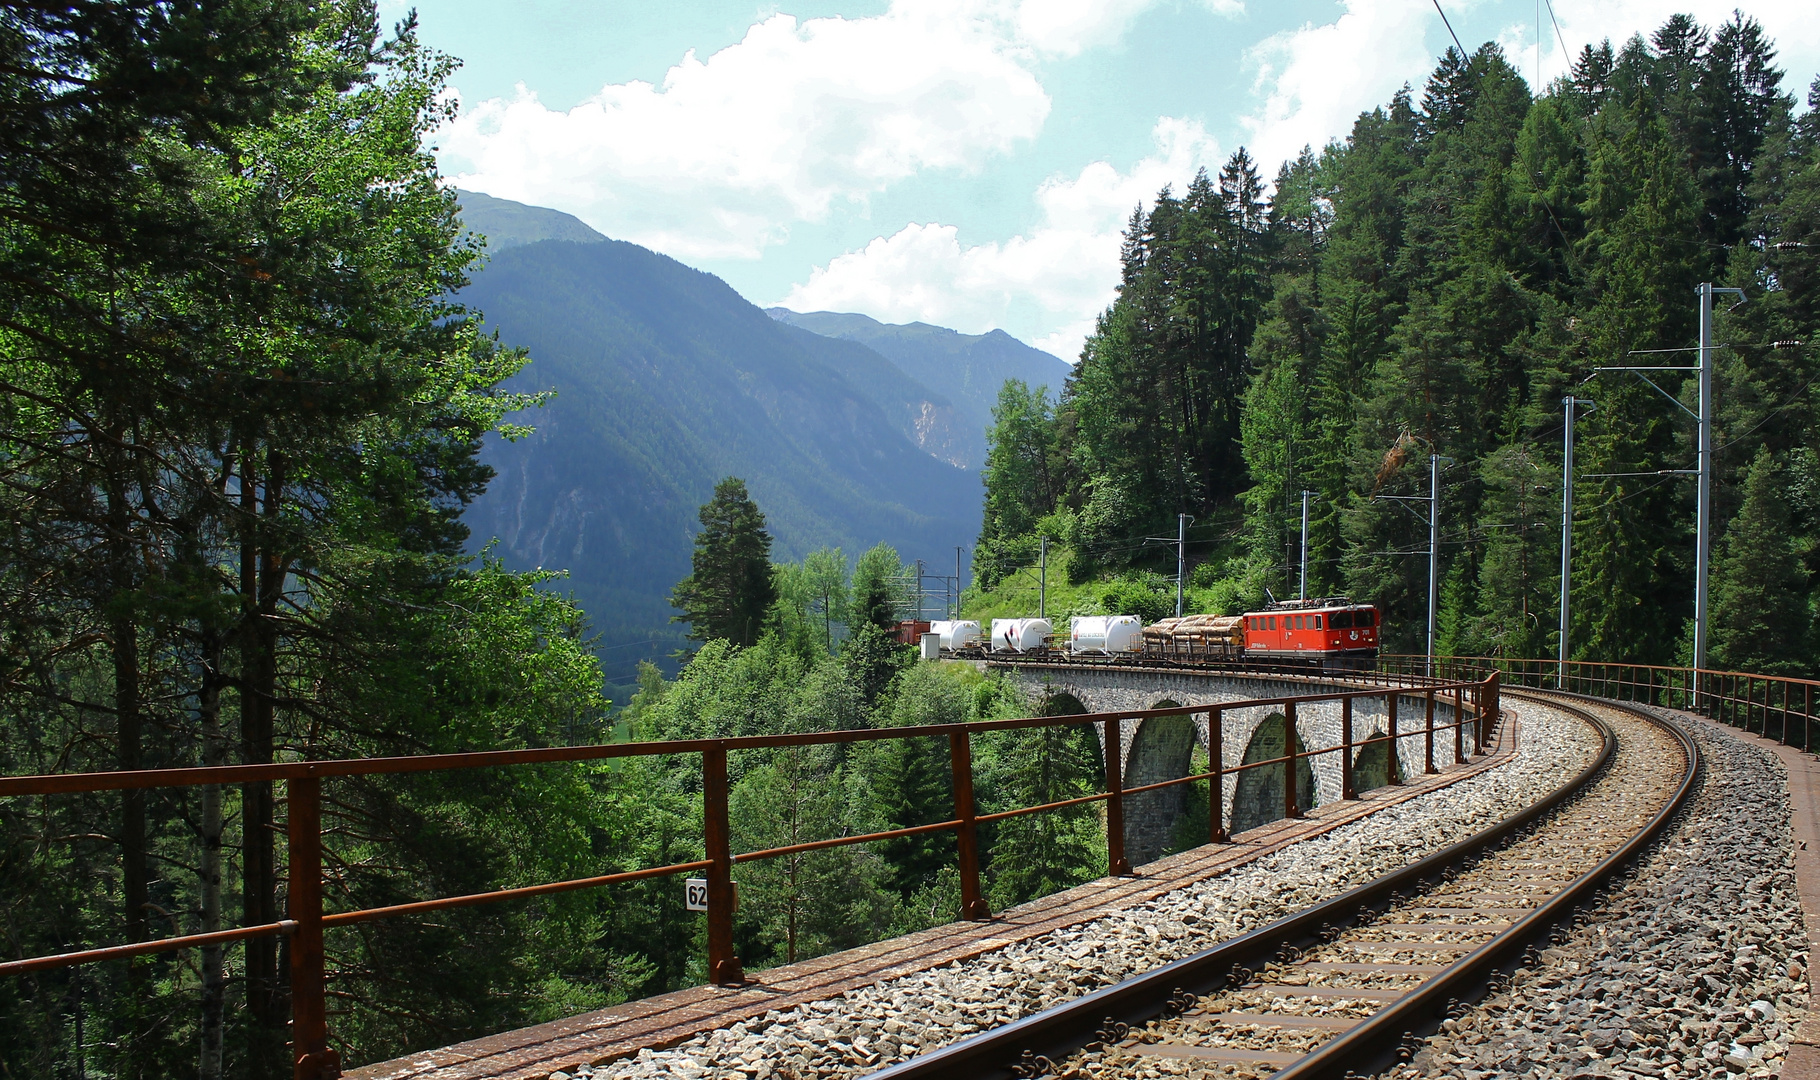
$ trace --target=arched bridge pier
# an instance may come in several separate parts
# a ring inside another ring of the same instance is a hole
[[[1162,670],[1125,666],[991,661],[990,665],[1023,690],[1035,712],[1051,715],[1150,710],[1183,706],[1213,706],[1355,688],[1342,674],[1268,675],[1222,671]],[[1124,787],[1135,788],[1208,771],[1196,765],[1196,750],[1208,761],[1215,755],[1210,713],[1134,718],[1121,723],[1119,758]],[[1395,755],[1385,743],[1364,746],[1354,753],[1354,790],[1368,790],[1429,769],[1429,697],[1417,690],[1396,695]],[[1124,812],[1126,856],[1134,866],[1151,861],[1169,851],[1180,827],[1198,808],[1187,785],[1127,796]],[[1267,705],[1220,709],[1219,758],[1227,767],[1283,756],[1286,747],[1285,708]],[[1230,835],[1283,817],[1285,780],[1280,766],[1223,777],[1221,797],[1223,827]],[[1297,798],[1303,810],[1343,799],[1343,763],[1335,753],[1298,761]],[[1298,747],[1338,746],[1343,742],[1341,701],[1303,702],[1294,712]],[[1393,733],[1387,694],[1352,701],[1352,742],[1356,744]],[[1456,706],[1451,696],[1433,696],[1433,726],[1444,729],[1455,722]],[[1438,754],[1441,761],[1452,761],[1452,735]],[[1104,750],[1105,728],[1094,728]]]

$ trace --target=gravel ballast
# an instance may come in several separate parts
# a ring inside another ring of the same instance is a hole
[[[1786,771],[1773,752],[1720,726],[1676,714],[1663,714],[1691,732],[1706,761],[1699,790],[1668,833],[1564,944],[1543,952],[1541,966],[1515,974],[1508,988],[1446,1024],[1394,1078],[1517,1076],[1544,1078],[1777,1076],[1808,1003],[1807,938],[1795,881]]]
[[[696,1080],[841,1078],[859,1076],[1112,984],[1233,937],[1382,875],[1489,826],[1539,799],[1577,773],[1598,752],[1599,738],[1583,721],[1531,702],[1514,706],[1520,717],[1519,749],[1513,761],[1139,905],[957,963],[847,991],[838,997],[740,1022],[667,1049],[576,1071],[575,1076],[614,1080],[662,1076]]]

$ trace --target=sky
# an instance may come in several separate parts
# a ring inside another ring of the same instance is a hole
[[[720,276],[757,305],[859,312],[887,322],[924,321],[975,334],[998,328],[1071,361],[1116,291],[1120,232],[1134,209],[1247,148],[1267,181],[1302,148],[1344,138],[1356,116],[1428,76],[1453,31],[1468,50],[1494,40],[1524,75],[1547,84],[1585,44],[1650,32],[1678,10],[1716,27],[1739,0],[1441,0],[1157,0],[883,0],[772,5],[710,0],[668,4],[614,0],[414,0],[424,42],[463,60],[452,81],[460,117],[433,135],[441,168],[459,187],[572,213],[611,238],[633,241]],[[1777,42],[1787,90],[1804,100],[1820,66],[1820,23],[1807,0],[1763,0],[1744,8]],[[405,0],[386,0],[381,17],[401,17]]]

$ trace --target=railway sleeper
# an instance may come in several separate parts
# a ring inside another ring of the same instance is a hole
[[[1486,857],[1537,837],[1611,771],[1619,744],[1611,727],[1588,712],[1570,708],[1603,734],[1603,750],[1580,774],[1526,811],[1399,871],[1240,937],[1118,985],[876,1073],[877,1080],[968,1076],[1036,1078],[1057,1073],[1116,1076],[1118,1071],[1085,1070],[1069,1056],[1083,1051],[1107,1065],[1125,1055],[1259,1066],[1280,1080],[1351,1077],[1412,1059],[1422,1040],[1463,1006],[1498,988],[1518,966],[1534,966],[1555,938],[1599,903],[1611,878],[1622,871],[1680,809],[1698,777],[1698,749],[1683,732],[1646,715],[1649,724],[1670,734],[1685,756],[1681,776],[1640,829],[1629,829],[1617,844],[1609,827],[1565,821],[1549,841],[1590,841],[1553,859],[1521,859],[1495,866]],[[1433,940],[1430,935],[1465,933],[1479,941]],[[1567,865],[1596,861],[1584,874],[1563,873]],[[1480,867],[1503,880],[1474,881]],[[1479,922],[1433,922],[1440,914]]]

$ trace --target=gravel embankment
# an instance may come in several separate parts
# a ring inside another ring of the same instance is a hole
[[[962,962],[849,991],[837,998],[780,1011],[709,1033],[664,1051],[648,1052],[576,1073],[601,1080],[672,1076],[686,1080],[802,1080],[858,1076],[1111,984],[1232,937],[1372,879],[1489,825],[1538,799],[1576,773],[1598,750],[1598,738],[1583,722],[1545,708],[1521,704],[1521,743],[1516,761],[1135,907]]]
[[[1699,790],[1668,833],[1565,944],[1545,951],[1539,968],[1518,973],[1508,986],[1438,1032],[1411,1063],[1388,1074],[1398,1080],[1420,1077],[1682,1077],[1775,1076],[1781,1069],[1789,1040],[1804,1018],[1808,992],[1806,933],[1794,877],[1785,770],[1773,753],[1715,725],[1698,721],[1688,726],[1704,753],[1706,771]]]

